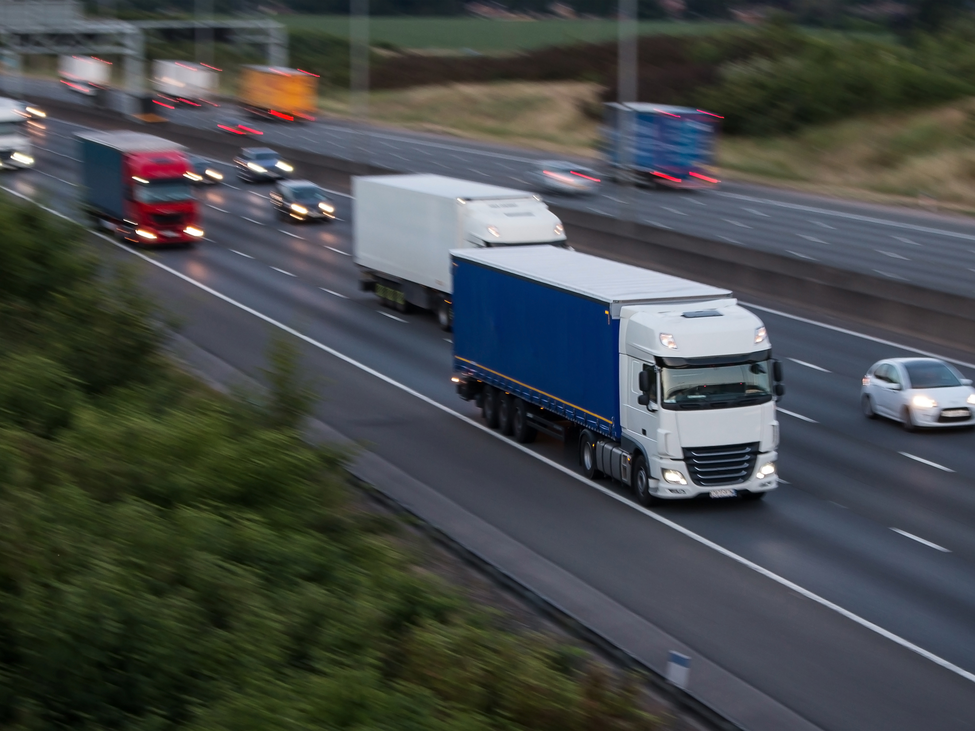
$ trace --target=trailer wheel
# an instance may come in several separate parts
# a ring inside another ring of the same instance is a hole
[[[482,407],[482,415],[488,427],[494,429],[498,427],[499,395],[497,389],[491,386],[485,386]]]
[[[518,443],[526,444],[534,442],[538,432],[529,422],[528,417],[528,405],[523,399],[515,398],[512,417],[513,436]]]
[[[452,329],[452,318],[453,316],[451,304],[444,300],[442,298],[437,308],[437,315],[438,323],[443,331],[450,332]]]
[[[582,432],[580,437],[579,450],[579,459],[583,474],[586,478],[596,480],[602,475],[596,467],[595,447],[596,443],[596,436],[587,429]]]
[[[513,398],[510,394],[499,392],[498,405],[498,426],[501,433],[506,436],[511,436],[513,433]]]

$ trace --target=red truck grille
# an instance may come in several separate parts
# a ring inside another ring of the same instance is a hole
[[[187,215],[183,213],[167,213],[165,214],[151,214],[150,219],[154,225],[163,228],[176,227],[181,225],[184,221]]]

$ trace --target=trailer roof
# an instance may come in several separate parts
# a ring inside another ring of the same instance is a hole
[[[478,199],[521,198],[533,197],[533,193],[489,184],[459,179],[433,174],[412,174],[410,175],[390,175],[361,177],[361,181],[394,187],[446,198]]]
[[[76,133],[77,138],[93,142],[124,152],[148,152],[181,150],[186,149],[183,145],[145,133],[132,131],[101,131]]]
[[[651,113],[655,112],[667,115],[675,115],[706,114],[710,116],[715,116],[710,113],[703,110],[687,107],[668,105],[636,102],[624,103],[610,102],[605,105],[617,108],[624,108],[632,110],[639,113]]]
[[[536,246],[516,246],[458,250],[450,251],[453,257],[535,281],[554,288],[568,291],[608,304],[695,301],[729,298],[733,295],[729,290],[550,245]],[[618,316],[618,309],[614,309],[613,315]]]

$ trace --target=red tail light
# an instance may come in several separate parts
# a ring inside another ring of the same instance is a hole
[[[157,100],[153,100],[154,103],[169,109],[175,109],[175,107],[168,104],[166,104]]]
[[[294,116],[290,115],[274,110],[268,110],[270,115],[289,121],[294,121]]]
[[[690,176],[703,180],[707,182],[716,184],[721,182],[720,180],[710,177],[694,172],[689,172]]]
[[[680,183],[683,181],[681,179],[659,172],[653,170],[652,175],[657,176],[670,181]]]
[[[574,171],[570,171],[572,175],[574,175],[597,183],[602,182],[597,178],[593,177]]]

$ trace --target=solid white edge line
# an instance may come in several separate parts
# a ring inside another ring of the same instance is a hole
[[[793,362],[806,367],[819,371],[828,373],[832,372],[827,369],[811,363],[794,358],[788,357],[787,359]]]
[[[811,418],[782,408],[777,406],[776,411],[801,420],[806,422],[815,424],[819,422]]]
[[[842,327],[820,322],[807,318],[783,312],[772,308],[745,302],[740,303],[750,308],[819,327],[844,334],[926,356],[937,358],[971,369],[975,369],[975,364],[941,355],[914,347],[877,337],[850,330]]]
[[[939,545],[917,536],[908,532],[895,527],[890,527],[891,530],[903,536],[911,539],[936,550],[947,553],[951,553],[950,549],[945,548]]]
[[[956,471],[940,464],[920,457],[906,452],[900,451],[899,454],[910,459],[946,472],[953,473]]]
[[[587,479],[582,475],[501,435],[501,434],[368,366],[246,305],[138,251],[132,249],[101,233],[92,231],[93,234],[225,302],[390,385],[442,411],[565,474],[684,536],[779,584],[939,666],[975,683],[975,673],[970,672],[824,598],[785,578],[664,517],[637,504],[607,488]],[[44,206],[40,207],[70,221],[67,216]],[[14,192],[17,196],[30,201],[25,195]]]

